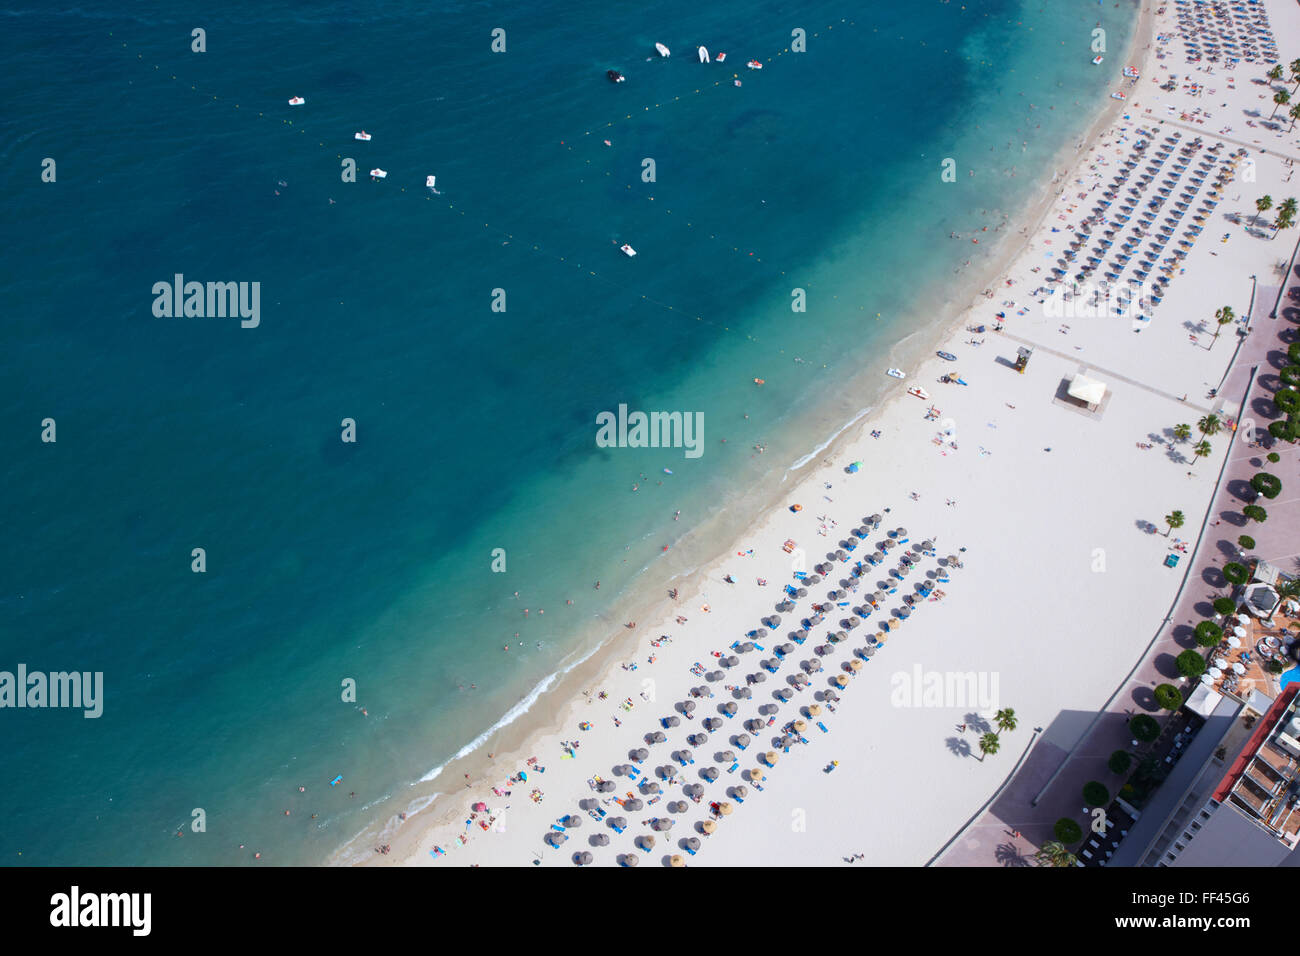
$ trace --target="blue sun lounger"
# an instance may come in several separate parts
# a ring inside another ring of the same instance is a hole
[[[823,722],[819,721],[818,720],[817,725],[823,732],[828,733],[828,729]]]
[[[551,828],[557,832],[564,833],[567,829],[563,826],[558,824],[552,824]]]
[[[730,774],[735,772],[739,767],[739,762],[737,761],[728,768],[726,772]]]

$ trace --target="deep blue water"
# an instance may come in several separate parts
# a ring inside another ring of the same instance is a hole
[[[705,516],[744,506],[873,396],[891,344],[931,323],[969,248],[946,235],[996,221],[1028,201],[1057,149],[1085,125],[1111,77],[1088,65],[1091,26],[1100,18],[1116,51],[1126,43],[1135,8],[1069,0],[887,3],[638,3],[261,3],[212,8],[184,1],[125,12],[105,4],[0,9],[5,322],[0,333],[0,476],[5,492],[0,559],[0,669],[103,671],[104,716],[57,710],[0,710],[0,860],[12,863],[244,863],[255,846],[269,863],[320,861],[507,710],[595,632],[610,601],[677,568],[661,552]],[[596,448],[595,415],[618,407],[704,412],[706,452]],[[234,318],[155,318],[152,287],[178,273],[191,280],[261,282],[261,326],[244,330]],[[207,812],[207,833],[174,837],[197,807]],[[726,65],[696,63],[698,42],[729,52]],[[808,52],[784,54],[795,26],[808,32]],[[960,181],[941,183],[939,161],[954,156]],[[207,53],[190,52],[192,28],[206,29]],[[791,289],[807,290],[808,312],[791,312]],[[342,158],[357,160],[358,182],[341,182]],[[207,572],[191,572],[191,549],[206,549]],[[357,421],[357,443],[340,441],[342,419]],[[489,50],[494,27],[506,29],[506,53]],[[357,681],[358,703],[340,700],[344,679]],[[505,549],[507,572],[492,573],[492,549]],[[40,181],[44,158],[56,160],[57,182]],[[57,442],[41,442],[43,419],[56,420]],[[506,290],[506,312],[491,311],[493,289]],[[655,160],[656,182],[642,182],[643,159]]]

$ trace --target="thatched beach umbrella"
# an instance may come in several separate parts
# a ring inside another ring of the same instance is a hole
[[[855,672],[860,671],[863,665],[861,661],[856,659],[850,661],[849,664],[850,669]]]
[[[682,702],[682,710],[689,714],[695,710],[697,705],[694,701],[689,700]]]
[[[882,521],[882,515],[878,513],[871,515],[869,520],[874,526],[878,527]]]
[[[644,807],[644,803],[640,800],[635,798],[624,800],[623,809],[629,812],[638,811]]]
[[[718,760],[723,763],[733,763],[736,759],[736,755],[734,751],[728,750],[718,754]],[[744,735],[740,736],[745,736],[746,744],[749,738]]]
[[[717,825],[715,821],[711,819],[705,819],[701,825],[701,829],[707,836],[712,834],[717,830]]]
[[[597,791],[603,793],[613,792],[616,788],[614,781],[604,780],[597,785]]]
[[[547,842],[554,847],[557,847],[568,839],[567,835],[552,830],[546,837]]]
[[[764,756],[765,763],[770,767],[774,767],[779,760],[779,755],[774,751],[768,751]]]
[[[796,596],[800,598],[806,597],[808,593],[807,587],[801,587],[796,590]]]
[[[580,827],[582,823],[582,818],[578,816],[570,814],[561,820],[562,825],[569,829],[575,829]]]
[[[689,749],[684,748],[676,753],[676,757],[681,761],[690,762],[693,758],[693,752]]]
[[[665,724],[670,727],[676,727],[680,725],[680,719],[674,715],[669,715],[665,720]]]
[[[921,548],[925,551],[929,551],[934,549],[935,545],[934,540],[927,539],[921,543]]]
[[[685,867],[685,863],[684,858],[680,855],[674,854],[670,859],[670,865],[674,868],[680,868]]]
[[[716,780],[719,774],[719,772],[716,767],[709,766],[700,771],[703,778],[711,782]]]
[[[657,782],[648,779],[642,781],[639,788],[641,793],[646,794],[656,794],[661,792],[661,787]]]
[[[656,840],[655,836],[651,834],[644,834],[637,837],[635,844],[641,849],[648,852],[655,846]]]
[[[722,705],[722,710],[726,713],[733,716],[737,713],[738,707],[734,702],[728,702]]]
[[[843,675],[840,675],[835,678],[835,683],[841,688],[847,687],[848,682],[848,678]]]
[[[652,828],[658,831],[666,831],[671,829],[674,821],[672,819],[665,817],[658,817],[652,823]]]
[[[700,732],[688,737],[688,741],[694,746],[700,746],[708,741],[708,733]]]
[[[590,852],[583,851],[574,855],[574,863],[578,865],[587,865],[591,863],[593,858]]]
[[[719,813],[724,816],[732,814],[733,808],[729,802],[721,802],[718,807]]]
[[[783,655],[787,655],[791,653],[795,650],[795,645],[787,642],[782,644],[778,649]],[[799,631],[796,636],[802,635],[804,637],[808,636],[806,631]]]
[[[654,743],[662,743],[666,741],[666,735],[662,732],[653,732],[652,738]]]
[[[782,688],[774,693],[778,697],[783,701],[788,702],[794,694],[789,688]]]
[[[809,716],[815,717],[821,714],[822,710],[821,706],[815,703],[810,705],[807,708]]]
[[[722,726],[722,718],[710,717],[704,719],[703,724],[709,731],[715,731]]]
[[[807,726],[806,722],[801,719],[797,719],[792,723],[793,728],[796,732],[801,734],[806,730]]]
[[[741,733],[736,736],[735,741],[736,745],[742,747],[747,747],[751,741],[751,738],[746,733]]]
[[[946,560],[949,567],[956,567],[959,563],[959,558],[955,555],[949,555]]]
[[[609,845],[610,840],[608,835],[604,833],[593,834],[592,839],[595,845],[601,846],[605,846]]]
[[[758,672],[750,676],[752,676],[753,683],[761,683],[766,681],[767,676],[764,672]]]
[[[697,851],[701,845],[699,839],[695,837],[690,837],[685,841],[686,847],[692,851]]]
[[[631,868],[637,866],[639,862],[639,857],[633,853],[629,853],[621,856],[620,859],[623,866]]]

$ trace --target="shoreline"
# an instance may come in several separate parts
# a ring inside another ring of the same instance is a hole
[[[468,772],[471,782],[507,777],[509,767],[522,765],[528,755],[542,752],[544,742],[571,724],[591,701],[591,689],[618,677],[617,661],[627,658],[643,634],[611,632],[612,622],[604,626],[604,638],[573,653],[575,662],[535,684],[532,703],[511,722],[485,731],[466,746],[479,745],[472,751],[444,762],[437,780],[461,781]],[[920,368],[937,347],[959,332],[976,311],[991,301],[980,290],[988,290],[1029,248],[1078,167],[1127,106],[1123,103],[1103,101],[1087,126],[1071,135],[1055,154],[1043,182],[1020,209],[1006,217],[1008,228],[977,272],[957,280],[972,293],[951,319],[917,331],[892,347],[886,360]],[[756,501],[742,538],[755,539],[782,497],[792,488],[808,482],[817,468],[863,438],[873,424],[908,395],[886,380],[880,393],[855,419],[839,426],[828,440],[784,467],[777,491],[766,502]],[[370,855],[349,861],[377,865],[414,861],[429,833],[451,824],[461,811],[439,805],[458,803],[461,787],[446,787],[403,822],[392,816],[378,828],[373,824],[334,853],[328,863],[348,863],[349,848],[389,839],[395,847],[389,856]],[[648,584],[642,584],[610,609],[614,619],[667,620],[674,603],[665,597],[647,598]],[[685,575],[699,584],[680,604],[691,607],[706,597],[707,583],[718,575],[734,549],[724,547],[704,564],[669,577],[670,584]],[[1151,6],[1143,4],[1128,45],[1130,55],[1151,38]],[[707,529],[696,528],[686,536],[707,538]],[[895,358],[898,352],[916,355],[910,362]]]

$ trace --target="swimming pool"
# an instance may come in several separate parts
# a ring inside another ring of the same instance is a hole
[[[1300,682],[1300,665],[1299,665],[1283,673],[1280,678],[1280,689],[1285,689],[1291,683],[1296,682]]]

